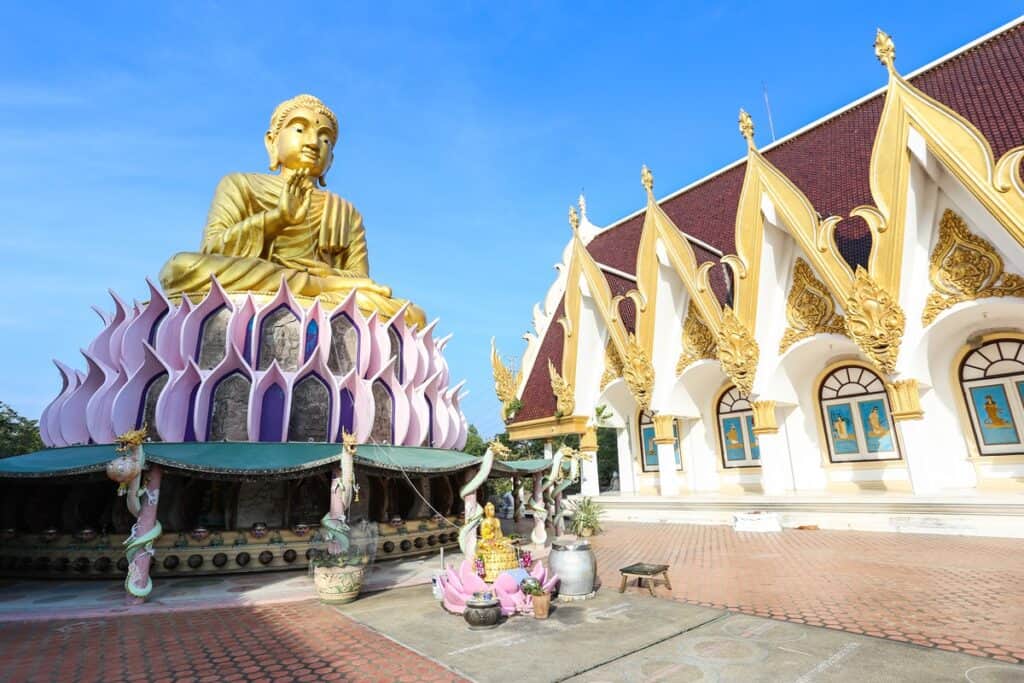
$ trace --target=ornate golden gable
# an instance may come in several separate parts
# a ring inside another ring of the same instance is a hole
[[[836,306],[826,285],[816,278],[812,269],[802,258],[797,258],[793,270],[792,284],[787,298],[786,315],[788,324],[779,346],[779,354],[783,353],[796,342],[819,333],[845,334],[846,330],[844,317],[836,312]]]
[[[642,412],[650,408],[655,377],[654,371],[649,356],[634,334],[630,333],[627,338],[626,353],[623,366],[623,377]]]
[[[495,392],[502,405],[502,416],[503,420],[509,419],[515,411],[518,400],[517,392],[522,379],[522,368],[516,373],[502,361],[495,344],[494,338],[492,338],[491,353],[492,370],[495,383]]]
[[[731,307],[727,306],[723,308],[722,319],[717,342],[719,359],[724,370],[744,395],[751,392],[759,358],[758,345],[750,332],[737,317]]]
[[[905,315],[893,297],[877,283],[863,267],[857,266],[852,290],[845,304],[846,316],[846,327],[850,337],[874,363],[878,367],[888,373],[894,372],[900,346],[905,328]]]
[[[963,219],[951,210],[947,209],[940,219],[939,238],[930,256],[929,277],[935,291],[929,294],[922,315],[922,325],[928,326],[940,312],[960,302],[987,297],[1024,296],[1024,278],[1010,273],[1005,273],[1002,259],[991,244],[986,240],[972,233]]]
[[[605,346],[604,370],[600,382],[600,390],[602,391],[606,388],[608,384],[622,376],[623,370],[623,364],[610,338]]]
[[[548,363],[549,373],[552,391],[556,399],[556,416],[561,417],[569,416],[573,415],[575,408],[574,390],[571,384],[564,379],[556,370],[549,358]]]
[[[677,377],[692,363],[702,359],[717,359],[717,346],[715,336],[704,322],[691,300],[688,305],[686,317],[683,324],[682,341],[683,348],[674,371]]]

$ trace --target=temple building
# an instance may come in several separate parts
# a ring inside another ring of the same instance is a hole
[[[863,496],[877,492],[909,498],[962,495],[974,499],[1024,490],[1024,157],[1024,29],[1019,19],[909,75],[899,73],[893,40],[880,30],[874,43],[882,88],[768,146],[757,146],[752,118],[740,110],[737,143],[745,146],[744,158],[658,200],[651,170],[640,173],[647,207],[602,229],[589,222],[584,202],[570,210],[572,234],[547,295],[533,310],[533,325],[519,369],[507,367],[492,349],[496,388],[511,439],[545,439],[578,433],[583,451],[596,451],[596,429],[613,427],[617,435],[619,498],[736,496],[765,501],[777,496]],[[594,459],[583,462],[583,494],[596,495],[606,489]]]

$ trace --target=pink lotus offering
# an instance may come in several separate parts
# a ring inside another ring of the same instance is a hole
[[[457,614],[462,614],[466,608],[466,602],[473,599],[474,593],[493,592],[500,602],[502,613],[507,616],[515,614],[527,614],[533,611],[532,597],[524,593],[516,579],[509,573],[501,573],[492,585],[487,584],[477,573],[477,569],[474,563],[468,559],[463,561],[457,573],[451,565],[438,577],[442,592],[442,605],[448,611]],[[531,577],[537,580],[546,592],[550,592],[558,583],[558,576],[549,573],[539,560],[529,571]]]

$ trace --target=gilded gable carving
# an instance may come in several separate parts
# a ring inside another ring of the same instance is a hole
[[[987,297],[1024,296],[1024,278],[1010,273],[1005,273],[1002,259],[988,241],[972,233],[963,219],[951,210],[947,209],[940,218],[939,237],[930,257],[929,276],[934,291],[928,296],[922,315],[922,325],[928,325],[943,311],[960,302]]]
[[[623,366],[622,361],[615,349],[611,339],[609,339],[605,347],[604,370],[600,382],[600,389],[603,391],[609,384],[623,375]]]
[[[810,266],[802,258],[797,258],[794,266],[792,284],[787,298],[786,315],[788,326],[780,342],[779,353],[783,353],[796,342],[819,333],[846,334],[845,320],[842,315],[836,313],[836,307],[830,292],[824,284],[816,278]]]
[[[655,377],[649,356],[634,334],[630,333],[627,339],[626,352],[623,368],[623,376],[631,392],[643,412],[650,407]]]
[[[722,320],[717,342],[719,359],[725,371],[743,394],[751,393],[759,357],[759,351],[756,341],[731,308],[727,306],[723,309]]]
[[[683,349],[678,360],[675,370],[676,376],[680,375],[690,364],[702,359],[713,359],[717,357],[717,345],[714,335],[704,322],[691,301],[688,305],[687,314],[683,324],[682,341]]]
[[[857,266],[853,287],[845,305],[846,315],[846,327],[850,337],[877,366],[888,373],[894,372],[900,345],[905,328],[905,315],[892,296],[880,286],[863,267]]]
[[[562,417],[574,415],[575,406],[574,389],[556,370],[549,358],[548,366],[552,392],[556,399],[556,417]]]

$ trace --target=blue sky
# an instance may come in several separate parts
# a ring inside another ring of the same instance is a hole
[[[0,400],[35,418],[59,387],[53,356],[81,367],[79,352],[100,328],[90,304],[110,308],[107,287],[128,298],[145,295],[145,283],[173,252],[196,249],[215,183],[226,172],[266,170],[261,138],[274,105],[302,91],[318,95],[338,112],[343,130],[328,183],[360,209],[367,223],[372,276],[441,319],[439,331],[456,335],[447,351],[454,378],[468,379],[467,417],[487,436],[501,429],[487,355],[492,334],[505,355],[520,355],[533,304],[545,294],[568,233],[565,209],[585,189],[591,220],[604,226],[643,206],[638,168],[645,162],[654,170],[660,197],[740,157],[744,149],[734,121],[741,105],[756,117],[761,145],[770,142],[761,97],[762,82],[768,83],[776,132],[781,137],[885,83],[871,47],[877,25],[894,35],[899,69],[909,72],[1016,17],[1018,2],[820,3],[553,3],[172,3],[161,9],[139,9],[144,3],[26,3],[1,9],[0,129],[6,161],[0,168],[0,359]]]

